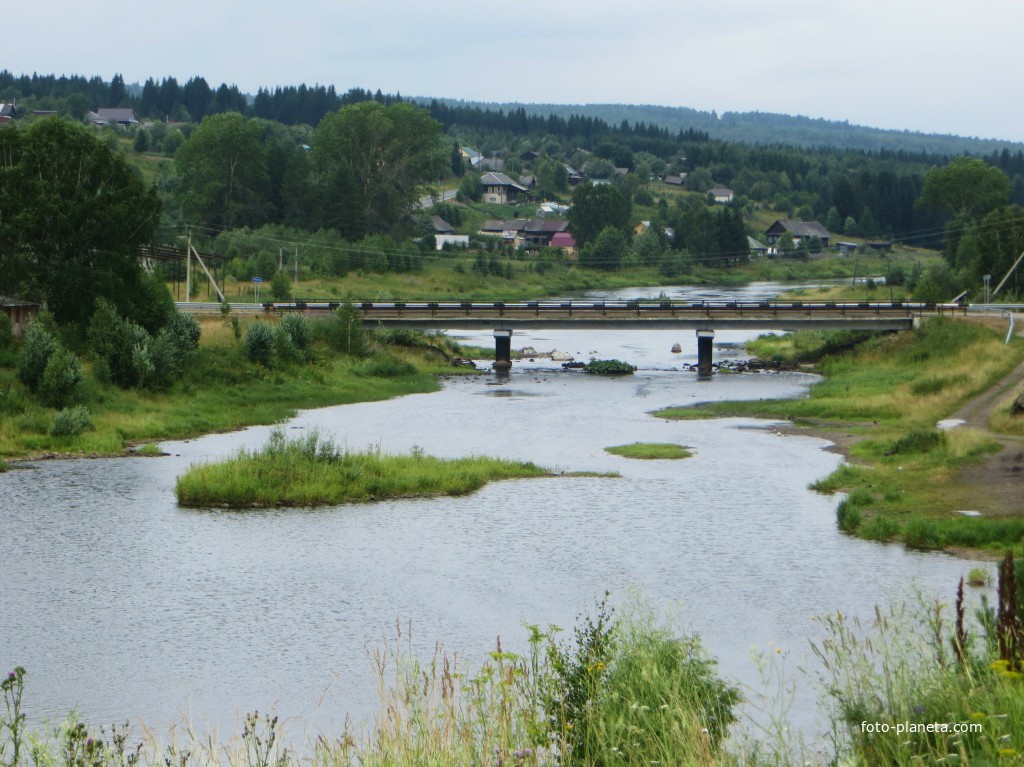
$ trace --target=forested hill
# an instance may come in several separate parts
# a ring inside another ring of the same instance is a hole
[[[771,144],[818,148],[823,147],[873,151],[884,150],[943,155],[971,154],[984,155],[1007,149],[1012,152],[1020,151],[1024,144],[1017,142],[881,129],[810,117],[757,112],[726,112],[721,115],[689,108],[650,105],[606,104],[570,105],[478,102],[441,98],[433,99],[416,97],[416,101],[427,104],[434,100],[447,105],[513,112],[522,109],[529,115],[545,116],[554,115],[566,119],[575,116],[595,118],[612,125],[643,123],[668,129],[670,133],[693,130],[705,133],[712,138],[752,144]]]

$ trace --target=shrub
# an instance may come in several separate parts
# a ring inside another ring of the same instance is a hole
[[[282,318],[277,327],[277,333],[279,337],[286,340],[286,345],[291,353],[297,358],[303,359],[307,357],[313,342],[313,333],[311,324],[305,316],[297,313],[289,313]]]
[[[80,363],[74,355],[61,345],[57,345],[48,361],[41,381],[38,388],[38,393],[41,400],[46,405],[57,408],[64,408],[74,400],[78,388],[84,378]]]
[[[114,306],[104,299],[99,299],[89,325],[87,335],[94,354],[106,363],[104,374],[109,370],[109,380],[119,387],[142,387],[153,381],[157,370],[152,349],[153,340],[144,327],[120,316]],[[185,324],[169,332],[180,334],[186,339],[193,331]],[[158,357],[162,362],[166,354],[162,349]],[[173,317],[169,327],[174,323]]]
[[[271,280],[271,292],[274,298],[279,301],[285,301],[289,299],[291,295],[292,280],[285,271],[278,271]]]
[[[258,321],[249,326],[244,341],[246,357],[251,361],[269,367],[273,364],[275,345],[275,335],[273,330],[266,322]]]
[[[33,322],[26,331],[21,351],[18,360],[18,377],[31,391],[36,392],[40,386],[50,358],[58,346],[57,340],[39,323]]]
[[[198,350],[201,336],[201,328],[197,320],[191,315],[175,313],[161,332],[165,332],[183,352],[194,352]]]
[[[584,372],[589,374],[612,375],[627,375],[635,372],[636,367],[616,359],[610,360],[594,360],[586,364],[583,368]]]
[[[923,429],[915,429],[891,444],[885,452],[888,456],[900,454],[929,452],[944,447],[946,443],[946,434],[942,431]]]
[[[370,359],[362,364],[358,372],[362,375],[387,378],[407,376],[415,374],[416,370],[413,365],[390,354],[381,354]]]
[[[81,405],[63,409],[56,415],[48,432],[50,436],[65,437],[76,436],[86,431],[94,428],[88,408]]]

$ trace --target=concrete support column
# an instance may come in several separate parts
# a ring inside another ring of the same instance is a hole
[[[714,330],[697,330],[698,362],[697,367],[699,376],[710,376],[712,373],[712,344],[714,336]]]
[[[492,332],[495,340],[495,360],[492,366],[498,370],[507,370],[511,368],[511,343],[512,329],[497,329]]]

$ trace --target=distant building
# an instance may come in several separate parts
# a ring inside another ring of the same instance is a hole
[[[449,235],[454,233],[454,227],[453,227],[439,216],[433,215],[430,217],[435,235]]]
[[[479,230],[480,235],[497,236],[521,249],[534,250],[551,245],[554,236],[568,230],[568,221],[544,219],[520,219],[508,220],[486,220]]]
[[[748,236],[748,245],[751,257],[763,257],[767,255],[769,250],[768,247],[753,238]]]
[[[734,194],[732,190],[724,187],[714,187],[709,190],[708,194],[712,196],[716,204],[727,204],[732,202],[734,198]]]
[[[776,244],[787,232],[792,235],[794,246],[798,246],[802,242],[807,241],[814,237],[819,239],[824,249],[830,246],[830,234],[824,226],[816,221],[808,222],[785,219],[778,219],[766,230],[765,234],[771,253],[777,252]]]
[[[133,109],[129,108],[99,108],[96,112],[99,118],[106,124],[117,124],[125,126],[131,125],[137,122],[134,117]]]
[[[555,233],[552,237],[550,243],[550,247],[556,247],[561,248],[565,251],[566,255],[574,255],[576,252],[576,242],[571,233],[565,231]]]
[[[512,204],[516,202],[519,194],[525,195],[529,192],[527,188],[519,184],[503,173],[497,172],[487,172],[481,177],[480,184],[483,188],[482,199],[483,203],[500,204]]]
[[[39,304],[0,295],[0,308],[11,320],[12,330],[14,337],[21,337],[28,325],[38,312],[40,308]]]

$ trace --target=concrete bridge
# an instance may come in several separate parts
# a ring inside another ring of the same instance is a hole
[[[361,311],[366,325],[441,330],[459,329],[492,330],[495,340],[495,368],[508,368],[511,364],[511,338],[514,330],[562,328],[649,329],[692,329],[696,331],[698,352],[698,371],[709,375],[712,364],[712,343],[715,329],[756,329],[793,331],[803,329],[890,330],[910,329],[922,316],[964,315],[968,309],[963,305],[914,302],[755,301],[740,302],[649,300],[608,301],[558,300],[475,302],[442,301],[378,302],[358,302],[353,305]],[[299,311],[309,315],[332,312],[343,304],[335,301],[294,301],[263,304],[264,312],[272,314]]]

